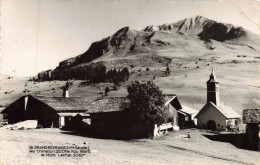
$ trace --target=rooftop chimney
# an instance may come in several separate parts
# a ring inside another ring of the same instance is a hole
[[[63,91],[63,97],[68,98],[69,98],[69,90],[66,88],[64,88]]]
[[[69,98],[69,90],[70,84],[69,79],[66,83],[65,87],[63,89],[63,97],[68,98]]]

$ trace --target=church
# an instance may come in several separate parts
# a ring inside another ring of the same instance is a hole
[[[232,108],[225,105],[220,102],[219,87],[219,83],[216,79],[216,77],[213,69],[208,81],[206,82],[207,84],[207,102],[195,117],[196,119],[197,117],[197,127],[201,129],[206,129],[223,131],[233,129],[238,123],[237,119],[241,118],[239,114],[232,109]]]

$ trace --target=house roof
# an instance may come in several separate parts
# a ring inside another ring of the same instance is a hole
[[[130,102],[128,98],[124,97],[106,97],[99,99],[92,103],[92,104],[89,108],[85,113],[98,113],[107,112],[122,111],[128,108],[130,108]]]
[[[173,99],[174,101],[175,97],[177,99],[176,95],[170,95],[172,96],[166,95],[165,96],[165,101],[166,99],[165,106],[172,102]]]
[[[174,108],[180,112],[187,114],[197,114],[198,112],[198,110],[196,110],[181,104],[178,99],[176,95],[173,94],[169,95],[165,95],[165,101],[166,99],[165,106],[169,104],[170,102],[171,104]]]
[[[188,114],[197,114],[199,111],[192,108],[188,107],[184,105],[181,105],[182,109],[179,110],[181,111]]]
[[[80,97],[71,97],[67,98],[63,97],[53,97],[39,96],[35,96],[29,95],[32,97],[46,104],[52,108],[57,111],[84,111],[88,110],[91,105],[91,102]]]
[[[98,113],[107,112],[122,111],[128,108],[130,108],[130,100],[126,97],[104,97],[92,103],[92,104],[85,113]],[[166,99],[165,106],[169,104],[170,103],[174,106],[176,110],[179,109],[183,112],[189,114],[199,113],[198,112],[198,111],[194,109],[181,105],[180,104],[178,100],[176,95],[165,95],[165,101]]]

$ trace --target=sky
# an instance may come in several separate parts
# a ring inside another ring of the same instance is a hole
[[[230,23],[237,26],[241,26],[255,33],[260,35],[260,0],[130,0],[32,0],[1,0],[1,26],[0,73],[8,75],[22,77],[35,75],[39,72],[57,67],[60,61],[79,55],[85,52],[93,42],[100,40],[113,34],[123,27],[128,26],[139,31],[148,25],[158,25],[166,23],[172,23],[189,17],[193,17],[199,15],[221,22]]]

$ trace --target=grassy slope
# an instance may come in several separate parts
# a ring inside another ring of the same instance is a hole
[[[258,91],[260,87],[259,83],[260,79],[259,70],[258,66],[260,62],[259,57],[260,52],[243,45],[236,45],[237,41],[229,41],[229,44],[219,42],[212,40],[211,43],[216,49],[210,51],[204,41],[179,35],[162,32],[163,33],[156,33],[151,39],[150,44],[136,47],[133,51],[129,51],[122,57],[117,53],[118,57],[106,56],[97,59],[94,61],[106,61],[107,67],[124,67],[134,63],[135,67],[130,70],[136,72],[131,75],[130,80],[123,85],[118,91],[110,91],[109,96],[126,96],[127,92],[126,88],[132,81],[139,80],[147,81],[152,80],[153,76],[156,75],[155,83],[166,93],[173,93],[177,94],[181,102],[186,105],[199,110],[206,101],[206,82],[208,79],[213,66],[216,70],[216,76],[220,83],[220,91],[221,101],[230,106],[241,114],[242,110],[249,107],[248,103],[255,99],[259,99]],[[3,78],[1,88],[1,104],[4,105],[10,103],[22,95],[30,93],[46,95],[61,96],[62,92],[61,88],[66,83],[61,81],[44,82],[38,83],[30,82],[26,82],[26,79],[18,78],[9,79]],[[101,96],[97,91],[103,91],[107,85],[112,89],[113,84],[109,83],[104,83],[93,85],[78,85],[82,82],[78,80],[74,84],[70,92],[71,96],[81,96],[93,100]],[[165,57],[172,59],[171,65],[171,75],[167,77],[162,76],[166,68],[165,63],[159,63],[150,59],[148,55],[153,55]],[[165,46],[160,45],[161,42],[171,43]],[[15,90],[10,94],[3,94],[9,90]],[[31,92],[22,93],[25,88]],[[138,38],[137,41],[143,43],[142,38]],[[151,68],[149,72],[145,71],[147,67]],[[142,69],[141,77],[138,70]]]
[[[192,130],[183,130],[176,132],[170,132],[166,136],[155,139],[143,139],[126,141],[103,139],[98,139],[71,135],[62,133],[58,130],[52,129],[42,129],[38,130],[12,130],[0,130],[1,144],[0,160],[2,165],[23,164],[41,164],[47,161],[50,164],[62,165],[73,164],[99,164],[188,164],[254,164],[259,164],[259,152],[248,151],[242,149],[238,149],[230,143],[225,143],[211,140],[204,136],[207,135],[214,135],[204,131]],[[90,145],[92,152],[81,158],[62,158],[58,157],[54,158],[46,157],[42,158],[37,154],[28,154],[28,145],[37,146],[70,146],[74,145],[82,147],[84,142]],[[183,138],[187,135],[187,131],[191,131],[191,139]]]

